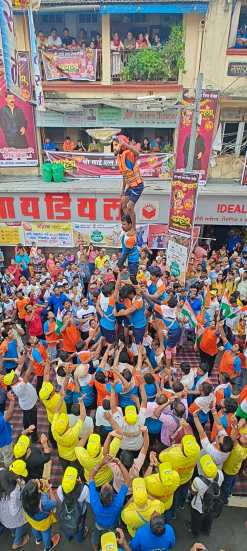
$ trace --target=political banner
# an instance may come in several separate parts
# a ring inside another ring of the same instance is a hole
[[[243,168],[241,180],[241,185],[247,185],[247,152],[246,152]]]
[[[6,90],[6,84],[3,75],[3,64],[1,54],[0,57],[0,145],[0,167],[21,166],[36,166],[38,163],[38,156],[35,131],[33,111],[33,106],[27,101],[22,100],[11,92]]]
[[[42,57],[45,76],[47,81],[64,79],[77,80],[96,81],[97,59],[97,50],[89,48],[86,51],[82,50],[71,50],[71,51],[63,49],[55,50],[50,50],[48,49],[42,52]]]
[[[173,179],[171,183],[170,210],[169,208],[169,232],[179,233],[183,235],[192,236],[197,200],[198,186],[198,174],[190,173],[183,173],[175,170],[173,174]]]
[[[164,249],[167,247],[168,237],[168,225],[166,224],[150,224],[148,227],[148,244],[149,248],[154,249]]]
[[[25,243],[27,246],[31,246],[33,242],[38,246],[43,247],[72,247],[74,244],[73,240],[72,223],[53,223],[35,222],[31,223],[25,222],[24,221],[23,226],[25,233]]]
[[[166,258],[166,265],[171,275],[177,278],[181,285],[185,284],[187,264],[189,255],[191,241],[189,237],[184,237],[173,234],[169,234],[169,238],[168,242]]]
[[[13,246],[18,244],[19,243],[23,243],[24,239],[24,234],[23,229],[21,225],[13,225],[5,223],[0,223],[0,246]]]
[[[36,104],[38,111],[45,111],[45,103],[41,75],[39,55],[38,53],[36,36],[35,31],[33,16],[33,7],[28,10],[29,31],[30,35],[30,46],[31,52],[32,68],[34,83],[34,88]]]
[[[200,115],[196,133],[195,147],[195,151],[192,170],[199,173],[199,184],[203,185],[206,184],[208,171],[209,162],[216,124],[217,120],[219,95],[217,91],[203,90],[200,105]],[[177,143],[176,166],[176,170],[185,170],[187,165],[189,150],[191,131],[193,112],[190,108],[190,104],[193,102],[193,98],[189,98],[184,95],[183,101],[184,107],[181,112]]]
[[[114,154],[88,153],[45,151],[46,156],[48,160],[54,163],[60,163],[64,165],[65,175],[72,178],[91,177],[98,177],[103,176],[112,177],[121,176]],[[139,157],[138,162],[141,173],[144,178],[163,178],[162,167],[166,154],[144,154]]]
[[[13,11],[12,0],[0,0],[0,27],[1,31],[2,53],[5,78],[8,90],[20,96],[19,77],[18,54],[16,49],[15,38],[14,20]]]

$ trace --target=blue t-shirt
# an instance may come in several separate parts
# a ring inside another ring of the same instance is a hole
[[[48,306],[52,309],[56,317],[59,309],[63,310],[63,305],[66,300],[68,300],[67,296],[63,293],[62,292],[59,296],[55,295],[56,294],[51,295],[48,302]]]
[[[1,448],[10,444],[11,444],[12,440],[12,429],[11,425],[7,420],[6,422],[4,416],[0,411],[0,448]]]
[[[90,504],[94,514],[96,523],[101,527],[107,530],[116,527],[118,523],[119,519],[124,503],[128,490],[128,486],[124,484],[121,487],[119,492],[113,496],[111,504],[105,507],[101,502],[99,493],[96,488],[95,482],[92,479],[89,483],[90,500]]]
[[[129,545],[132,551],[166,551],[174,547],[176,542],[174,529],[168,524],[165,525],[165,531],[163,535],[157,536],[153,534],[150,528],[150,524],[148,523],[136,530],[134,538],[130,541]]]
[[[17,343],[16,339],[11,340],[13,341],[8,342],[7,346],[7,350],[4,355],[5,358],[18,358],[17,347]],[[4,363],[3,364],[6,371],[10,371],[13,369],[15,370],[17,366],[18,365],[14,362],[10,360],[11,361],[4,361]]]
[[[124,408],[130,405],[135,405],[135,402],[132,400],[131,395],[137,395],[138,397],[138,387],[134,385],[128,392],[123,392],[123,387],[121,383],[117,383],[115,387],[115,391],[118,395],[119,403],[120,408]],[[107,384],[107,391],[109,387]]]
[[[234,370],[235,372],[240,374],[241,372],[241,361],[239,357],[240,356],[235,356],[233,362]],[[233,345],[228,341],[229,342],[225,343],[224,348],[226,350],[232,350]]]

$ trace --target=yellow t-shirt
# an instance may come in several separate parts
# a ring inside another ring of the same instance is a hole
[[[99,257],[101,256],[96,257],[95,262],[95,267],[100,270],[104,268],[104,265],[106,261],[109,261],[109,256],[107,255],[102,256],[104,257]]]
[[[56,408],[60,400],[60,394],[56,393],[52,396],[52,397],[42,401],[46,410],[49,423],[52,423]],[[59,413],[66,413],[67,411],[66,405],[64,401],[61,409]]]
[[[148,494],[153,497],[157,498],[162,501],[165,508],[165,510],[169,510],[172,505],[174,493],[177,489],[180,483],[167,486],[162,483],[158,473],[157,473],[144,477],[144,479]]]
[[[145,524],[145,522],[149,522],[152,515],[155,512],[159,514],[163,514],[165,510],[164,504],[160,501],[156,499],[152,500],[148,498],[145,508],[143,509],[138,508],[134,502],[129,503],[122,511],[121,516],[122,521],[126,524],[129,533],[133,538],[137,529]]]
[[[242,463],[247,457],[247,448],[243,447],[238,442],[237,444],[232,450],[228,458],[225,462],[223,466],[223,472],[227,474],[228,475],[233,476],[238,474],[241,468]]]
[[[180,486],[186,483],[192,478],[195,466],[197,462],[198,457],[192,459],[185,456],[182,452],[180,445],[175,446],[167,449],[161,452],[158,459],[162,462],[167,462],[171,464],[172,469],[178,472],[180,479]]]
[[[75,454],[77,459],[84,469],[84,475],[86,480],[88,481],[90,476],[91,472],[97,464],[101,462],[103,458],[103,453],[102,448],[99,455],[95,457],[90,456],[85,448],[77,447],[75,450]],[[94,479],[96,486],[98,487],[112,480],[113,476],[111,469],[105,464],[97,473]]]
[[[75,449],[78,445],[79,439],[79,435],[83,425],[83,421],[80,419],[76,422],[74,426],[68,429],[64,434],[60,435],[54,430],[55,424],[59,414],[55,413],[53,417],[52,426],[52,433],[54,438],[57,443],[58,449],[58,455],[63,459],[70,461],[75,461],[76,459]]]

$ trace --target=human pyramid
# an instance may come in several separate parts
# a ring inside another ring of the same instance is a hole
[[[2,313],[0,355],[1,365],[0,411],[0,524],[14,533],[12,550],[28,545],[30,536],[29,525],[36,544],[49,551],[58,545],[62,536],[70,541],[74,540],[96,551],[123,550],[142,551],[167,550],[177,546],[172,522],[186,505],[188,512],[186,526],[193,540],[209,535],[214,521],[220,516],[232,493],[235,481],[247,456],[247,387],[245,379],[246,354],[247,264],[245,246],[237,243],[232,251],[221,248],[216,257],[199,247],[197,265],[189,265],[185,290],[167,270],[162,250],[156,258],[150,250],[139,251],[137,243],[135,205],[144,188],[137,161],[138,152],[122,134],[113,138],[113,148],[124,181],[121,198],[122,252],[109,258],[102,249],[97,256],[91,248],[79,247],[76,257],[49,254],[48,259],[34,244],[29,252],[21,245],[16,248],[14,260],[1,276]],[[48,481],[47,465],[56,453],[64,474],[55,490]],[[11,422],[17,401],[23,417],[23,432],[14,440]],[[48,435],[38,433],[37,409],[47,412]],[[185,346],[191,348],[190,356],[198,354],[197,364],[179,360]],[[92,530],[87,527],[88,510],[94,517]],[[206,549],[205,545],[196,543],[190,548],[197,551]],[[200,282],[191,276],[200,271]],[[60,528],[52,535],[52,524]],[[237,275],[232,276],[233,268],[237,263]]]

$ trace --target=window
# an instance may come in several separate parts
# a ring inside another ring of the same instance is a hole
[[[223,138],[221,155],[233,153],[238,156],[240,155],[244,155],[247,149],[247,125],[243,122],[230,122],[232,123],[225,122],[223,125]]]
[[[247,5],[243,5],[240,7],[237,1],[233,9],[231,25],[229,40],[228,47],[231,48],[243,49],[247,49]]]

